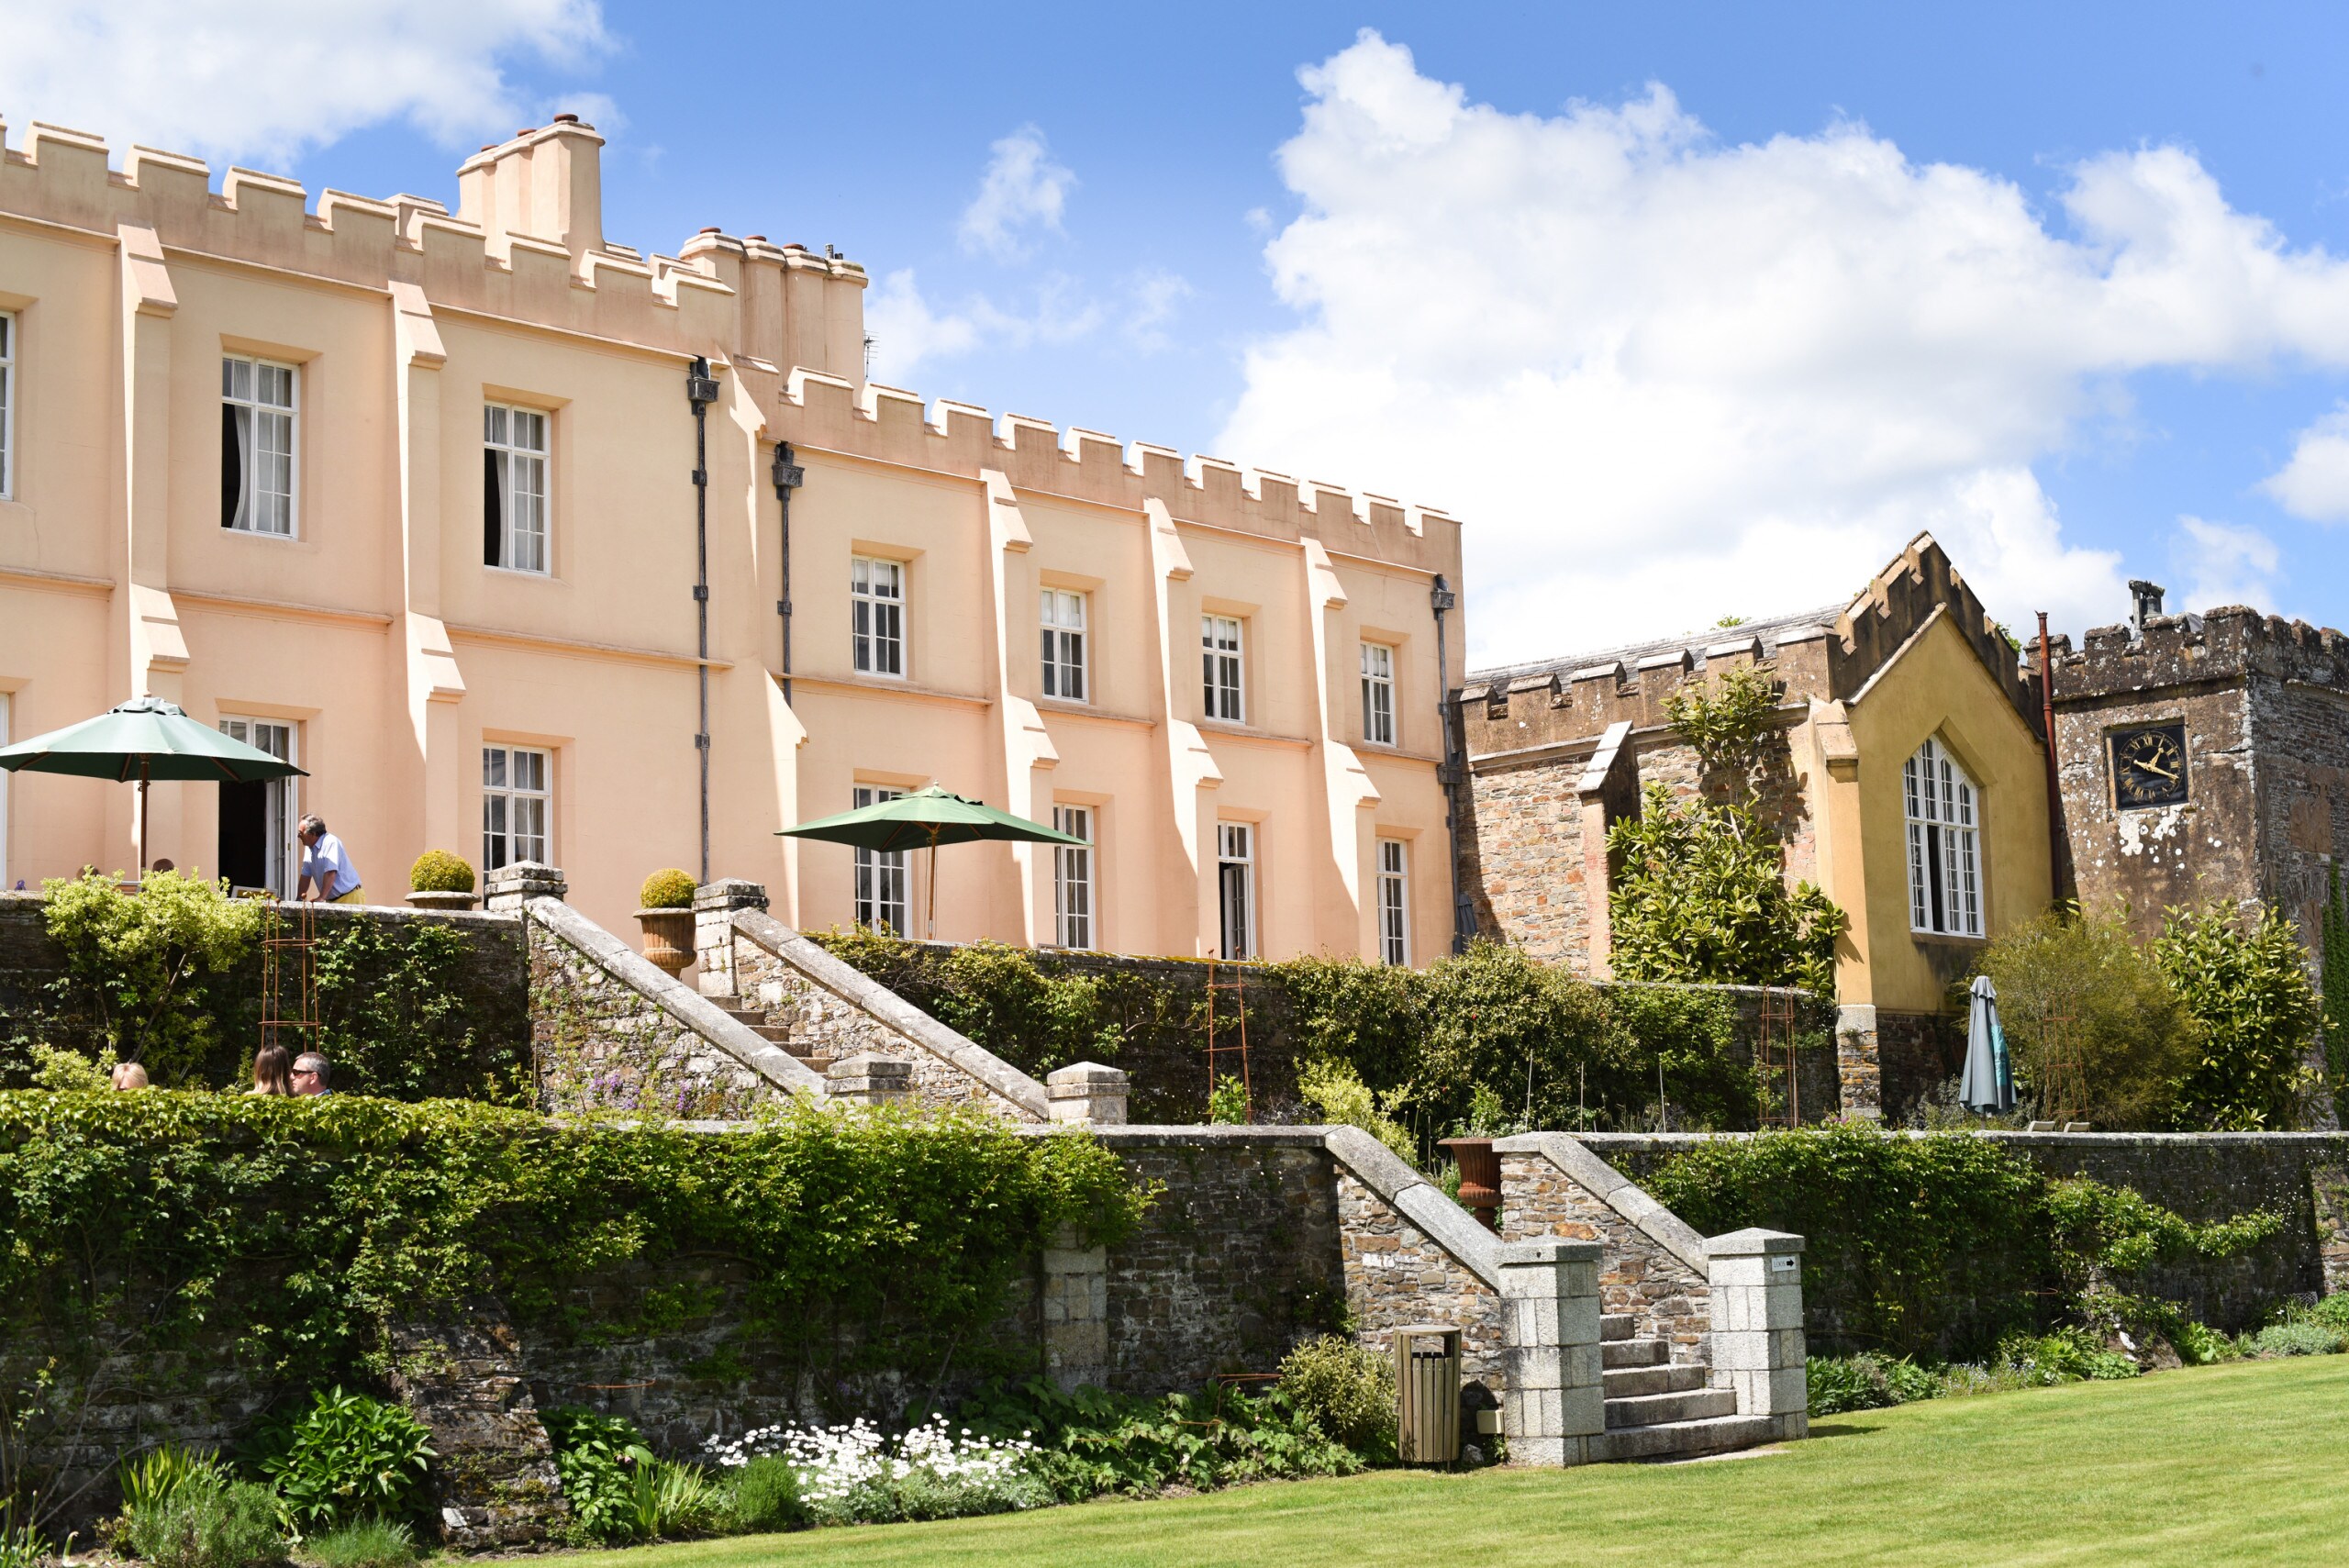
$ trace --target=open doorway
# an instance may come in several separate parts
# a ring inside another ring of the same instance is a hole
[[[222,784],[219,787],[218,872],[236,889],[263,890],[280,899],[291,899],[295,890],[295,826],[298,820],[295,776],[259,782]],[[223,717],[219,727],[228,736],[296,765],[295,726],[289,723]]]

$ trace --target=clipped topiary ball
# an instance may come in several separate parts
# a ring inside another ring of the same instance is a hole
[[[420,892],[473,893],[476,884],[474,869],[464,859],[447,851],[429,850],[419,856],[411,867],[411,891]]]
[[[690,874],[680,869],[670,868],[655,872],[645,880],[640,890],[640,906],[648,909],[686,908],[692,906],[697,884]]]

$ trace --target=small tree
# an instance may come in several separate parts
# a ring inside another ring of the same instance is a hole
[[[2176,1083],[2194,1061],[2195,1023],[2163,969],[2134,940],[2120,915],[2084,916],[2076,905],[2010,929],[1990,941],[1976,969],[1992,979],[2019,1082],[2040,1104],[2041,1113],[2081,1116],[2106,1130],[2165,1127]]]
[[[1618,979],[1800,986],[1824,997],[1834,993],[1835,944],[1849,924],[1842,911],[1810,882],[1787,886],[1780,847],[1742,804],[1676,803],[1663,786],[1651,784],[1644,794],[1642,817],[1621,820],[1609,830],[1608,851],[1621,861],[1609,907],[1613,967]]]
[[[2222,902],[2201,908],[2170,910],[2152,952],[2197,1024],[2195,1059],[2176,1081],[2173,1119],[2180,1129],[2253,1129],[2288,1128],[2299,1123],[2322,1080],[2305,1060],[2323,1016],[2293,921],[2271,906],[2248,924]]]
[[[164,872],[148,873],[136,895],[124,894],[113,880],[97,873],[44,882],[46,929],[66,953],[66,973],[51,987],[70,1010],[88,1009],[106,1044],[124,1061],[141,1062],[158,1084],[175,1084],[196,1074],[219,1040],[219,1011],[209,994],[209,983],[231,971],[250,952],[262,921],[258,906],[228,897],[220,884]]]

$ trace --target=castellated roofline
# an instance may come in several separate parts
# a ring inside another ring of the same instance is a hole
[[[2123,624],[2089,628],[2076,649],[2068,634],[2052,634],[2048,648],[2057,703],[2261,673],[2349,692],[2349,634],[2237,605],[2218,607],[2198,615],[2159,616],[2148,617],[2141,633]],[[2036,659],[2036,638],[2025,651],[2026,661]]]
[[[406,193],[381,201],[327,188],[311,211],[304,185],[285,177],[231,166],[213,191],[210,165],[195,157],[132,145],[114,171],[107,142],[89,133],[34,121],[16,143],[0,119],[0,225],[21,222],[115,246],[124,227],[151,229],[164,252],[217,258],[385,295],[394,281],[418,285],[435,311],[492,317],[682,358],[705,355],[753,394],[763,436],[952,473],[1003,470],[1016,485],[1133,510],[1156,497],[1185,521],[1280,539],[1312,533],[1333,550],[1436,573],[1459,570],[1458,523],[1442,511],[1164,448],[1009,414],[997,422],[974,406],[867,384],[863,321],[864,267],[798,244],[704,228],[666,257],[607,240],[600,224],[600,136],[591,126],[562,117],[468,157],[459,170],[459,206]]]

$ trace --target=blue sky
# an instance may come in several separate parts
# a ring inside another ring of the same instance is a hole
[[[1932,527],[2005,618],[2048,607],[2069,630],[2121,617],[2120,579],[2151,574],[2195,609],[2235,597],[2330,624],[2349,619],[2349,425],[2325,427],[2349,385],[2349,144],[2340,104],[2349,21],[2321,6],[1192,6],[1154,17],[1135,6],[696,7],[509,0],[352,8],[124,2],[62,12],[0,70],[0,106],[13,128],[38,117],[292,172],[310,185],[451,196],[459,157],[564,106],[607,129],[606,231],[666,251],[704,224],[839,248],[872,269],[877,374],[918,390],[1443,506],[1468,522],[1474,656],[1513,659],[1836,599],[1919,527]],[[315,88],[255,108],[190,39],[289,55]]]

